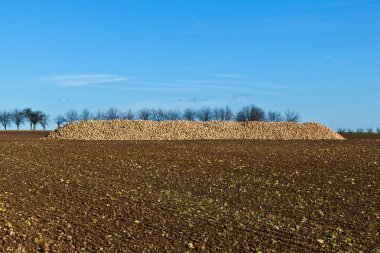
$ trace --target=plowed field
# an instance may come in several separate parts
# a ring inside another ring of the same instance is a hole
[[[0,252],[219,252],[335,252],[339,251],[358,252],[377,252],[380,248],[380,140],[314,141],[65,141],[41,140],[30,135],[21,137],[14,133],[1,132],[0,137]]]

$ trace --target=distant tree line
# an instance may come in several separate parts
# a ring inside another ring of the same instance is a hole
[[[360,127],[354,130],[349,128],[338,128],[337,131],[339,133],[367,133],[372,134],[370,133],[375,133],[375,132],[380,134],[380,127],[378,127],[375,129],[371,127],[365,127],[367,128]]]
[[[261,107],[254,105],[249,106],[245,106],[235,112],[229,106],[219,107],[203,107],[199,109],[188,108],[183,110],[175,109],[168,110],[161,108],[143,108],[134,112],[133,110],[122,111],[115,107],[111,107],[104,111],[100,110],[92,112],[87,109],[83,109],[82,111],[70,110],[63,114],[56,117],[52,120],[58,128],[66,124],[84,120],[132,120],[136,119],[143,120],[159,121],[178,120],[201,121],[205,122],[210,121],[235,121],[239,122],[258,121],[268,121],[279,122],[283,121],[292,122],[298,122],[301,116],[296,112],[291,110],[287,110],[283,113],[276,111],[269,111],[265,112]],[[32,110],[30,107],[22,110],[16,109],[9,111],[6,110],[0,111],[0,122],[5,130],[14,124],[19,131],[21,125],[28,123],[30,130],[35,130],[39,124],[44,131],[51,121],[49,116],[43,112],[38,110]]]
[[[57,116],[54,120],[58,128],[64,124],[84,120],[115,120],[119,119],[124,120],[139,120],[162,121],[178,120],[199,121],[207,122],[208,121],[236,121],[240,122],[257,121],[273,121],[278,122],[282,121],[293,122],[298,122],[300,119],[300,114],[294,111],[287,110],[283,113],[275,111],[270,111],[266,112],[260,107],[253,105],[248,106],[244,106],[235,113],[229,106],[210,108],[212,107],[204,107],[197,109],[188,108],[183,110],[175,109],[168,110],[161,108],[142,108],[136,111],[128,110],[124,112],[115,107],[111,107],[104,111],[99,110],[93,113],[86,109],[79,112],[76,110],[68,110],[65,114]]]

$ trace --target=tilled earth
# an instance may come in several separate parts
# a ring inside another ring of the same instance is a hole
[[[41,140],[28,136],[16,138],[1,132],[0,145],[0,252],[197,252],[335,252],[339,251],[358,252],[379,252],[380,246],[380,140],[314,141],[55,141]]]

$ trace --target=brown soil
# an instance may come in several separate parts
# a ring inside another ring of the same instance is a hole
[[[252,141],[246,140],[208,141],[50,141],[32,138],[28,140],[0,141],[0,252],[197,252],[292,252],[367,252],[380,250],[380,146],[377,140],[318,141]]]
[[[133,120],[93,120],[72,123],[64,126],[49,134],[48,139],[92,140],[189,140],[248,139],[279,140],[306,140],[333,139],[345,139],[327,127],[317,123],[272,122],[217,122],[213,121],[209,122],[182,121],[164,121],[160,122]]]
[[[27,131],[23,130],[17,131],[10,130],[4,131],[0,130],[0,141],[19,140],[23,140],[40,139],[45,137],[51,132],[49,131],[38,131],[40,130],[34,131]]]
[[[376,139],[380,140],[380,134],[378,133],[370,133],[372,134],[366,133],[343,133],[341,134],[344,138],[349,139],[371,139],[376,140]]]

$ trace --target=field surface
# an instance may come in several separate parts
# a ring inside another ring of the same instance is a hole
[[[0,132],[0,252],[231,252],[378,252],[380,244],[380,138],[364,139],[357,138],[345,141],[64,141],[39,140],[48,132]]]

